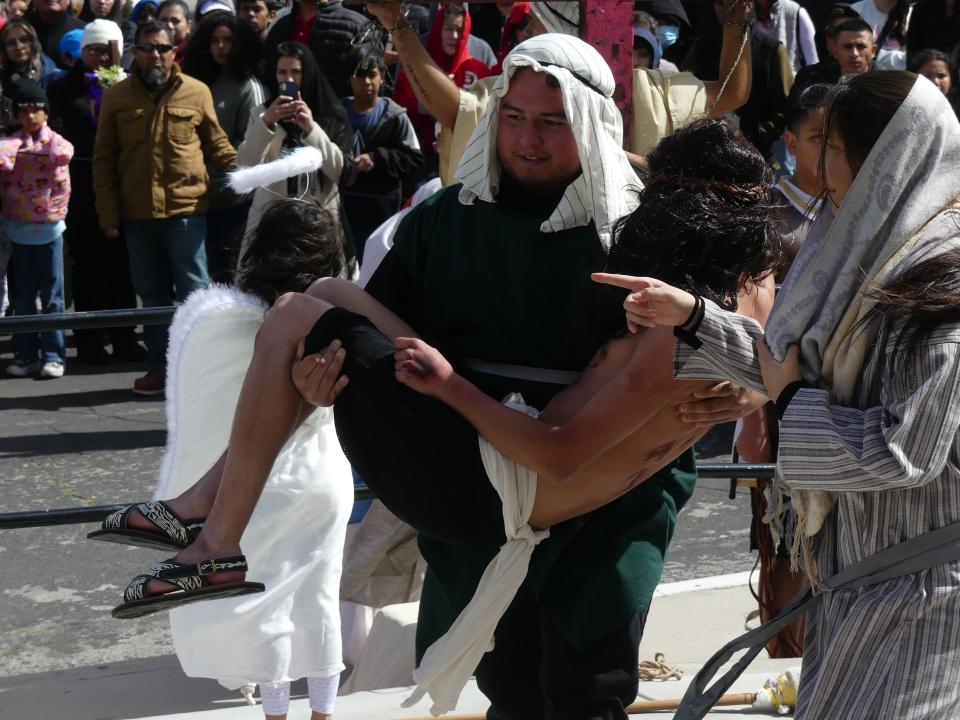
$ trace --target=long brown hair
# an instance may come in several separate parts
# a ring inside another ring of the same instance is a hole
[[[31,49],[31,54],[26,71],[19,74],[24,77],[39,81],[42,73],[43,63],[43,51],[36,31],[28,21],[22,18],[16,18],[8,22],[0,31],[0,44],[3,48],[2,55],[2,66],[4,79],[9,79],[14,73],[19,72],[12,64],[7,55],[4,45],[11,31],[15,29],[21,30],[27,34]]]
[[[238,289],[256,295],[272,306],[278,297],[288,292],[304,293],[317,278],[339,276],[343,267],[342,239],[338,220],[328,211],[312,200],[281,199],[270,204],[264,211],[257,226],[247,237],[247,245],[239,262],[235,283]]]

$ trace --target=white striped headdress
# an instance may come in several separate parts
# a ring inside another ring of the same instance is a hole
[[[530,3],[531,10],[550,33],[560,33],[578,37],[581,24],[581,10],[579,0],[545,0]]]
[[[541,226],[541,232],[554,232],[587,225],[593,219],[604,247],[610,247],[612,223],[635,209],[638,203],[638,192],[642,187],[622,148],[623,131],[621,114],[612,99],[615,84],[612,72],[600,54],[591,46],[575,37],[557,34],[545,34],[530,39],[517,46],[504,60],[502,74],[493,87],[488,105],[466,147],[455,177],[464,184],[459,195],[460,202],[468,206],[478,199],[493,203],[499,188],[501,167],[497,154],[497,122],[501,100],[508,91],[510,79],[522,67],[552,75],[560,84],[566,117],[574,134],[582,167],[582,174],[568,186],[558,206]]]

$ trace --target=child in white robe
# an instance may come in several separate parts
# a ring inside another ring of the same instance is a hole
[[[274,465],[241,543],[250,568],[249,576],[266,585],[265,592],[215,603],[198,603],[169,613],[174,645],[185,674],[192,677],[212,677],[231,690],[260,683],[264,714],[271,719],[286,717],[291,680],[307,676],[313,720],[331,716],[342,665],[338,599],[344,538],[353,500],[351,469],[337,441],[331,408],[317,408],[292,435]],[[177,496],[210,468],[226,449],[237,400],[265,312],[283,292],[302,292],[318,277],[340,275],[342,251],[336,219],[314,203],[283,199],[268,207],[248,239],[233,288],[217,285],[193,293],[177,312],[170,333],[166,406],[169,436],[156,498]]]

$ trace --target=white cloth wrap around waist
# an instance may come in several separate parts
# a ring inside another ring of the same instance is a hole
[[[441,715],[454,709],[464,686],[477,667],[484,653],[493,649],[495,629],[525,579],[534,547],[549,536],[549,530],[536,531],[527,523],[536,499],[537,474],[504,456],[480,435],[479,444],[482,461],[489,479],[501,498],[506,541],[484,571],[472,599],[447,632],[427,649],[420,665],[414,673],[415,690],[402,706],[409,707],[428,694],[433,702],[431,714]],[[537,418],[540,412],[525,404],[521,396],[513,393],[504,400],[504,405]]]

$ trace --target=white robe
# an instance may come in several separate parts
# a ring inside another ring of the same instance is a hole
[[[240,544],[250,566],[246,579],[266,584],[266,592],[238,598],[193,604],[169,612],[175,649],[186,676],[214,678],[231,690],[242,685],[335,675],[343,670],[338,599],[344,538],[353,500],[351,469],[337,441],[331,409],[318,408],[287,442],[276,461]],[[167,404],[168,440],[156,497],[175,497],[210,468],[226,447],[242,382],[253,353],[254,340],[266,307],[257,298],[225,287],[215,286],[193,293],[177,313],[171,327],[168,360]]]

